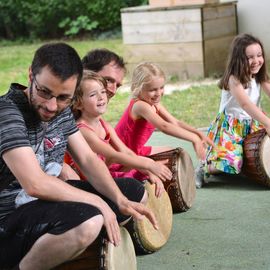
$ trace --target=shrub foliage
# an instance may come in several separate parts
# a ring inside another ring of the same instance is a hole
[[[63,37],[63,35],[70,36],[76,36],[113,30],[121,25],[120,10],[121,8],[146,4],[147,0],[100,0],[96,1],[90,0],[38,0],[0,0],[0,38],[12,40],[22,38],[39,39],[49,39]]]

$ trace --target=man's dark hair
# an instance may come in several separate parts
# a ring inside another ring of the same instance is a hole
[[[122,69],[126,70],[125,65],[123,58],[108,49],[103,48],[101,49],[95,49],[90,51],[84,56],[82,60],[83,68],[89,70],[93,71],[98,72],[106,65],[107,65],[112,62],[117,66]]]
[[[46,67],[46,66],[50,69],[52,73],[63,81],[66,80],[72,76],[76,75],[78,76],[77,85],[78,86],[82,76],[83,67],[79,56],[75,49],[65,43],[49,43],[40,47],[35,53],[31,66],[32,72],[34,76],[41,72],[42,68]]]

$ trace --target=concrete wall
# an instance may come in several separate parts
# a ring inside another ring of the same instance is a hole
[[[270,59],[270,13],[269,15],[270,7],[270,0],[238,0],[237,6],[238,12],[238,27],[239,33],[245,33],[243,32],[249,33],[259,38],[262,42],[264,46],[266,55],[268,62]],[[220,2],[231,2],[228,0],[220,0]]]

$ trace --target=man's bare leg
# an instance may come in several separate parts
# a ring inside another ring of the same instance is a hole
[[[99,234],[104,222],[102,215],[97,215],[74,228],[60,235],[53,235],[48,233],[44,235],[38,239],[30,250],[25,256],[20,263],[19,266],[21,270],[44,270],[51,269],[56,266],[62,263],[70,260],[74,258],[84,251],[96,238]]]

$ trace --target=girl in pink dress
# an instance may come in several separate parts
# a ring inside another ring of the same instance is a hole
[[[118,136],[124,142],[126,146],[133,150],[136,154],[144,156],[161,152],[172,149],[170,147],[162,146],[155,147],[153,146],[145,146],[145,144],[156,128],[162,132],[169,135],[192,142],[198,158],[203,160],[205,157],[205,148],[206,144],[212,144],[212,141],[206,137],[203,133],[199,131],[187,124],[173,117],[160,102],[164,92],[165,74],[158,65],[149,62],[145,62],[138,65],[133,72],[131,88],[132,94],[132,98],[127,108],[118,123],[115,129]]]
[[[98,154],[100,158],[104,160],[109,168],[113,177],[131,177],[139,180],[143,180],[147,179],[156,185],[156,195],[160,196],[164,190],[162,181],[169,180],[171,179],[172,175],[170,171],[164,164],[156,162],[148,158],[138,156],[121,142],[112,126],[103,120],[101,116],[105,113],[107,106],[106,82],[102,77],[95,73],[90,71],[84,71],[83,77],[80,85],[76,92],[72,108],[77,120],[77,124],[84,137],[94,152]],[[68,153],[65,158],[65,161],[69,164],[84,178],[79,169],[71,158]]]

